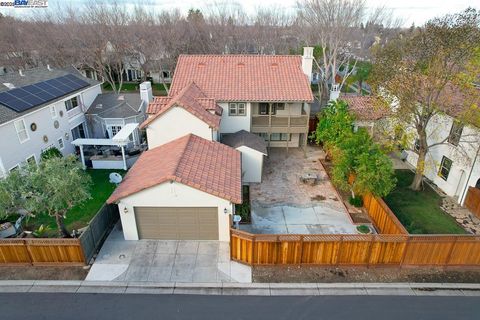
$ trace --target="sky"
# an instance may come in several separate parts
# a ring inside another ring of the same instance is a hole
[[[480,0],[366,0],[367,6],[371,8],[383,6],[394,10],[396,16],[400,17],[404,23],[404,26],[416,25],[421,25],[431,18],[444,15],[450,13],[458,12],[470,6],[475,8],[480,9]],[[230,2],[227,0],[142,0],[138,1],[134,0],[116,0],[129,5],[136,3],[142,3],[150,7],[155,10],[167,10],[178,9],[183,13],[187,12],[189,8],[197,8],[201,10],[207,11],[218,2]],[[241,3],[243,7],[248,13],[252,13],[258,8],[260,3],[262,7],[273,6],[284,8],[288,10],[295,10],[296,4],[296,0],[240,0],[235,3]],[[5,9],[0,7],[0,12],[18,15],[23,15],[32,13],[36,10],[51,10],[56,7],[58,3],[68,3],[79,7],[90,0],[48,0],[49,9],[40,8],[32,9]],[[110,2],[107,0],[101,0],[104,2]],[[8,2],[14,0],[5,0]]]

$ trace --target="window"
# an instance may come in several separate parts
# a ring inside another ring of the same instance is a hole
[[[17,171],[21,168],[20,167],[18,164],[16,165],[9,170],[9,172],[12,172]]]
[[[59,148],[60,150],[64,149],[64,143],[63,138],[59,138],[58,141]]]
[[[20,143],[22,143],[30,139],[27,131],[26,128],[25,123],[23,119],[17,121],[16,120],[14,124]]]
[[[50,106],[50,111],[52,118],[56,118],[57,116],[57,114],[55,106]]]
[[[276,113],[277,107],[278,107],[276,103],[272,104],[271,109],[268,103],[260,103],[259,106],[259,111],[260,115],[269,115],[267,114],[275,115]],[[281,110],[280,108],[279,110]],[[284,107],[284,104],[283,105]]]
[[[273,103],[272,106],[275,111],[279,110],[283,110],[281,111],[285,110],[285,103]]]
[[[65,106],[67,111],[71,110],[78,106],[79,104],[78,96],[76,96],[69,100],[65,101]]]
[[[266,141],[268,141],[268,133],[263,133],[263,132],[261,133],[257,133],[257,135],[264,139]]]
[[[26,163],[29,165],[36,164],[36,160],[35,155],[31,155],[30,157],[26,158]]]
[[[454,121],[452,125],[450,133],[447,141],[453,145],[458,146],[463,130],[463,124],[457,121]]]
[[[290,141],[291,139],[291,138],[290,134],[284,133],[272,133],[270,136],[270,141]]]
[[[113,136],[115,136],[122,128],[122,126],[110,126],[111,133],[111,137],[109,138],[113,138]]]
[[[443,179],[446,181],[448,178],[451,168],[452,164],[452,160],[444,156],[443,155],[442,160],[440,165],[440,169],[438,175]]]
[[[239,103],[229,103],[229,115],[232,116],[245,116],[246,114],[246,103],[241,102]]]
[[[417,154],[418,153],[420,148],[419,139],[415,139],[414,146],[414,150]]]

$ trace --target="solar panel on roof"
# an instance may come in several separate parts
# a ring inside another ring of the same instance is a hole
[[[74,92],[89,85],[89,83],[73,75],[69,74],[68,75],[19,88],[9,90],[4,92],[0,92],[0,104],[4,105],[13,110],[18,112],[22,112],[44,103],[61,97]]]

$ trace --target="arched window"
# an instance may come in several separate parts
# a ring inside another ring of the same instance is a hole
[[[475,187],[479,189],[480,189],[480,177],[477,181],[477,182]]]

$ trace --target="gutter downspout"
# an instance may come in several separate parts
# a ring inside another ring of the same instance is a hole
[[[469,186],[469,182],[471,178],[477,159],[480,153],[480,144],[479,147],[477,151],[470,171],[466,181],[466,185],[462,193],[462,195],[460,199],[460,204],[463,205],[465,195],[467,191]]]

